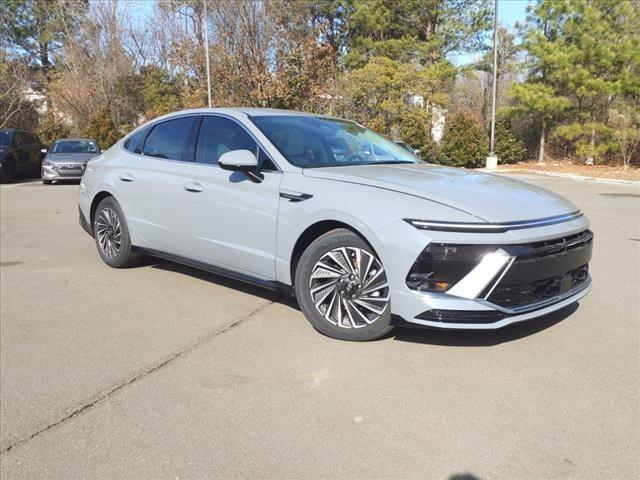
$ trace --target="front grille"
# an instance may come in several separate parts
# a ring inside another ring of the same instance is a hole
[[[589,280],[588,265],[586,264],[575,269],[571,270],[562,276],[555,276],[531,282],[511,285],[498,285],[487,299],[493,303],[506,308],[515,309],[528,305],[540,303],[559,296],[576,289],[585,284]]]
[[[82,165],[76,164],[69,165],[61,165],[56,168],[57,173],[61,176],[81,176],[83,173],[83,169]]]
[[[517,256],[517,261],[565,253],[588,244],[592,242],[593,234],[589,229],[584,231],[570,236],[527,244],[506,246],[502,248],[512,255]]]
[[[511,266],[496,286],[490,285],[482,295],[489,301],[504,308],[515,309],[548,301],[584,286],[589,280],[588,265],[592,252],[593,235],[591,231],[587,230],[580,233],[562,238],[528,244],[506,246],[502,248],[516,258]]]

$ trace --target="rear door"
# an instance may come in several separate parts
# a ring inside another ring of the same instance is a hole
[[[195,151],[195,162],[184,164],[181,204],[183,208],[181,217],[187,248],[191,257],[209,263],[269,280],[275,279],[276,229],[279,198],[279,186],[283,175],[265,154],[251,135],[235,120],[221,116],[207,115],[202,117]],[[255,152],[259,159],[264,179],[259,183],[251,182],[245,173],[222,170],[218,165],[218,158],[227,151],[245,149]]]
[[[183,201],[183,174],[186,163],[192,155],[196,122],[199,119],[195,116],[183,116],[159,122],[143,132],[141,137],[135,138],[136,142],[125,142],[124,147],[127,152],[127,159],[115,172],[121,203],[130,229],[134,231],[135,238],[141,240],[142,246],[171,253],[185,254],[184,236],[181,230],[184,208]]]
[[[26,134],[28,138],[29,152],[29,169],[33,172],[39,172],[41,165],[42,156],[41,149],[43,148],[39,139],[35,133],[29,132]]]
[[[13,142],[16,161],[16,174],[22,175],[30,171],[30,154],[29,139],[26,132],[22,131],[16,131],[13,138]]]

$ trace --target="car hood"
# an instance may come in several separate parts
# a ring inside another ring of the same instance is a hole
[[[82,163],[98,155],[95,153],[47,153],[46,160],[56,163]]]
[[[381,188],[419,197],[456,208],[487,222],[505,222],[537,219],[574,212],[578,210],[576,206],[557,194],[525,182],[502,176],[462,169],[426,164],[377,165],[334,167],[327,167],[303,170],[305,176],[365,185]],[[445,220],[443,219],[424,218],[428,220]]]

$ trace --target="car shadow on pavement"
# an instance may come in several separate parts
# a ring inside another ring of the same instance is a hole
[[[159,258],[151,257],[145,257],[139,267],[148,266],[159,269],[178,273],[186,275],[218,285],[271,301],[281,303],[297,310],[299,310],[296,299],[280,292],[253,285],[223,276],[224,275],[209,272],[181,264]]]
[[[580,304],[575,303],[540,318],[512,325],[496,330],[473,331],[469,330],[438,330],[434,329],[397,327],[379,340],[389,339],[406,342],[445,346],[458,346],[473,347],[492,346],[516,340],[535,334],[560,322],[575,312]],[[182,274],[228,288],[284,305],[295,310],[300,310],[296,299],[285,294],[249,284],[217,274],[201,270],[160,258],[150,257],[145,257],[139,267],[149,267]]]
[[[480,478],[475,475],[468,473],[464,473],[460,474],[455,474],[450,476],[448,480],[481,480]]]
[[[553,326],[568,317],[576,311],[580,304],[576,302],[557,311],[535,319],[512,325],[496,330],[442,330],[421,328],[419,329],[400,327],[390,333],[390,337],[397,341],[445,346],[455,346],[472,347],[493,346],[517,340],[537,333]]]

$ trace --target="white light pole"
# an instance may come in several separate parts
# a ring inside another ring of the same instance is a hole
[[[204,10],[204,24],[205,46],[206,72],[207,80],[208,107],[211,108],[211,84],[210,69],[209,48],[208,27],[207,4],[207,0],[203,0]]]
[[[491,169],[495,169],[497,166],[497,157],[494,152],[495,140],[495,120],[496,106],[497,84],[497,58],[498,36],[498,0],[495,0],[493,36],[493,71],[492,94],[492,102],[490,144],[490,153],[486,160],[486,168]]]

